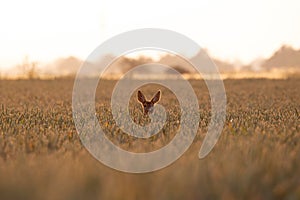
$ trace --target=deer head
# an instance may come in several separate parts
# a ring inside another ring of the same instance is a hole
[[[155,103],[157,103],[160,99],[161,92],[159,91],[154,95],[150,101],[147,101],[145,97],[140,90],[139,92],[138,90],[138,101],[142,104],[144,112],[144,115],[148,115],[148,114],[153,112],[153,108]]]

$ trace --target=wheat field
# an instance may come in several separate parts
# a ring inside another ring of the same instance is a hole
[[[128,174],[108,168],[92,157],[82,144],[77,134],[72,116],[72,99],[73,79],[59,79],[55,80],[0,80],[0,199],[79,199],[234,199],[300,199],[300,79],[276,80],[257,79],[229,80],[224,81],[227,97],[227,115],[222,135],[212,152],[202,160],[198,160],[198,152],[205,136],[210,118],[210,103],[209,94],[203,81],[190,81],[199,100],[200,119],[198,132],[193,144],[183,156],[171,165],[158,171],[144,174]],[[142,88],[145,93],[151,96],[158,89],[162,90],[161,104],[165,106],[169,117],[166,125],[160,133],[147,139],[136,139],[123,133],[114,123],[110,110],[110,96],[115,82],[106,80],[100,83],[97,92],[96,102],[97,118],[107,137],[114,143],[124,149],[135,152],[146,152],[158,149],[172,140],[179,126],[180,110],[178,102],[172,92],[160,85],[149,85]],[[148,119],[143,118],[141,107],[134,95],[129,103],[131,116],[137,123],[146,124]]]

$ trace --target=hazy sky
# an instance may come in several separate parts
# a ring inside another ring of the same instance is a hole
[[[82,59],[86,58],[101,42],[110,37],[123,32],[138,28],[145,28],[152,27],[168,29],[179,32],[191,38],[201,46],[207,48],[212,55],[229,61],[239,60],[246,63],[258,57],[267,57],[283,44],[289,44],[296,48],[300,48],[300,0],[290,0],[281,1],[273,0],[259,0],[243,1],[233,0],[221,1],[213,0],[197,1],[193,0],[177,1],[156,0],[146,1],[130,0],[124,1],[118,0],[99,0],[95,1],[57,0],[46,1],[34,0],[11,0],[0,2],[0,68],[8,67],[21,62],[26,54],[32,60],[44,62],[50,61],[58,57],[74,55]]]

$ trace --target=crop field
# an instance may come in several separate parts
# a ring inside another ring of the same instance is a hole
[[[191,147],[175,162],[169,166],[158,171],[142,174],[123,173],[107,167],[92,157],[82,144],[76,131],[72,116],[72,101],[73,79],[58,79],[56,80],[0,80],[0,199],[47,199],[52,200],[101,199],[159,199],[296,199],[300,198],[300,79],[274,80],[257,79],[229,80],[224,81],[227,98],[227,113],[223,131],[216,146],[208,156],[200,160],[198,154],[210,121],[210,100],[208,91],[204,82],[199,80],[190,81],[198,98],[200,119],[198,132]],[[110,99],[115,81],[101,81],[96,94],[96,115],[105,134],[113,143],[124,149],[134,152],[149,152],[163,147],[171,141],[180,126],[180,109],[178,101],[171,91],[159,85],[148,85],[140,88],[149,99],[159,88],[162,92],[160,104],[164,106],[168,114],[167,123],[159,133],[147,139],[137,139],[122,132],[116,125],[111,114]],[[128,105],[132,119],[137,123],[143,125],[149,123],[149,118],[142,115],[142,107],[133,95]]]

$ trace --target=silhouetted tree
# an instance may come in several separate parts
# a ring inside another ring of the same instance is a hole
[[[26,56],[23,61],[23,62],[20,66],[21,72],[24,77],[28,79],[34,79],[38,78],[37,67],[36,69],[37,65],[37,62],[31,62],[30,63],[29,58],[30,57]]]

